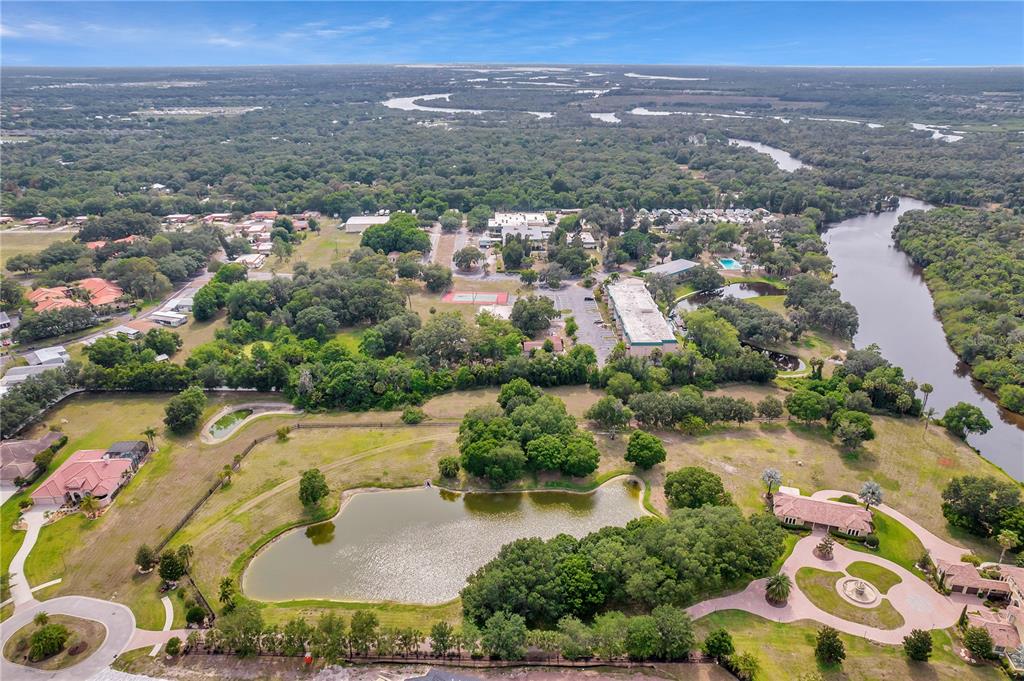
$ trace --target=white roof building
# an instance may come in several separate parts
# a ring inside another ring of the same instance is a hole
[[[64,346],[59,345],[57,346],[48,347],[38,349],[25,355],[26,359],[30,365],[34,366],[43,364],[48,365],[64,365],[70,358],[69,354]]]
[[[611,310],[631,354],[646,355],[656,348],[665,349],[674,349],[677,343],[674,331],[661,313],[641,279],[629,278],[607,286],[607,292]]]
[[[549,224],[547,217],[545,213],[524,213],[520,212],[510,213],[504,213],[496,212],[493,218],[488,219],[488,228],[492,231],[499,231],[506,227],[523,226],[538,227],[545,226]]]
[[[676,259],[642,270],[641,274],[656,274],[677,275],[699,265],[695,262],[687,259]]]
[[[345,223],[345,233],[361,233],[371,226],[375,225],[384,224],[390,220],[390,216],[386,215],[371,215],[367,216],[351,216]]]

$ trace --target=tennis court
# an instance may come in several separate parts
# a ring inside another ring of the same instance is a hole
[[[497,304],[502,305],[507,304],[509,294],[505,292],[471,292],[452,292],[445,295],[442,299],[442,302],[460,304],[490,305]]]

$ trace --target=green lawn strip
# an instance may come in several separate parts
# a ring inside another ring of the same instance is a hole
[[[883,594],[887,593],[893,586],[902,582],[902,579],[895,573],[881,566],[863,561],[857,561],[850,564],[846,567],[846,571],[849,575],[866,581],[876,587]]]
[[[935,648],[932,659],[927,663],[908,662],[901,646],[881,645],[862,638],[841,633],[846,649],[847,657],[840,669],[821,669],[814,658],[815,635],[821,624],[807,620],[788,623],[776,623],[743,611],[729,610],[711,614],[696,621],[695,626],[698,640],[702,640],[712,630],[723,627],[732,635],[737,652],[748,652],[756,655],[762,670],[757,679],[771,680],[794,679],[803,674],[819,672],[826,681],[996,681],[1006,678],[994,666],[969,666],[952,653],[948,635],[942,631],[932,631]]]
[[[44,526],[40,531],[38,539],[25,563],[25,575],[30,585],[38,585],[60,577],[64,574],[64,556],[68,547],[84,541],[89,532],[95,529],[102,519],[89,519],[82,513],[73,513],[53,523]]]
[[[304,617],[313,624],[322,612],[331,611],[341,614],[364,610],[376,613],[382,626],[395,627],[412,627],[426,633],[434,623],[444,620],[457,625],[462,619],[462,608],[460,599],[437,605],[423,605],[388,602],[376,602],[372,603],[332,601],[311,599],[261,603],[261,615],[266,623],[282,625],[294,617]]]
[[[151,646],[147,646],[123,652],[117,657],[111,665],[112,669],[123,672],[130,672],[133,668],[133,663],[148,659],[148,655],[151,650]]]
[[[850,603],[841,597],[835,587],[837,581],[846,575],[840,572],[831,572],[808,567],[799,568],[796,577],[797,585],[812,603],[822,610],[846,620],[881,629],[896,629],[904,624],[904,620],[887,599],[882,599],[879,605],[872,608],[861,608]]]
[[[780,571],[782,566],[792,553],[797,543],[810,532],[801,533],[794,531],[787,531],[784,537],[784,549],[782,555],[774,562],[769,574],[774,574]]]
[[[854,541],[844,542],[847,547],[857,551],[876,554],[880,557],[891,561],[910,571],[923,579],[923,575],[916,564],[925,552],[925,548],[916,535],[900,522],[877,509],[872,509],[875,533],[879,540],[879,545],[877,550],[870,549],[862,543]]]

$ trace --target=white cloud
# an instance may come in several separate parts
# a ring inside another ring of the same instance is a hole
[[[247,41],[241,39],[218,35],[207,38],[204,42],[211,45],[224,47],[235,48],[244,47],[249,44]]]

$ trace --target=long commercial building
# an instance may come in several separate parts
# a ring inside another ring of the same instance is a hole
[[[609,305],[618,327],[622,333],[630,355],[647,355],[656,348],[667,351],[677,348],[677,342],[673,329],[661,313],[641,279],[630,278],[607,286]]]

